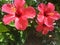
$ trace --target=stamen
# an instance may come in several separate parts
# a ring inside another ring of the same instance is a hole
[[[53,16],[55,14],[53,13],[49,13],[50,16]]]
[[[15,7],[11,7],[12,12],[16,12],[16,8]]]

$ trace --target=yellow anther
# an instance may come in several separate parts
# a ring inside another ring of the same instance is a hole
[[[11,8],[12,12],[16,12],[16,8],[14,7]]]
[[[49,13],[50,16],[53,16],[55,14],[53,13]]]

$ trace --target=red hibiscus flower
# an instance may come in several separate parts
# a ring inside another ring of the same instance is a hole
[[[41,3],[42,4],[38,5],[39,14],[37,16],[37,24],[38,22],[37,30],[40,31],[38,30],[43,30],[43,34],[45,31],[46,33],[50,30],[52,30],[50,28],[52,27],[53,30],[53,22],[56,20],[60,19],[60,15],[56,10],[55,12],[55,8],[54,4],[50,3],[46,4],[48,5]],[[45,26],[44,27],[44,25],[45,25]]]
[[[38,6],[38,10],[40,11],[38,15],[37,19],[40,23],[44,22],[44,24],[50,27],[53,23],[52,22],[59,19],[60,18],[60,14],[56,11],[55,10],[55,6],[51,3],[49,3],[46,5],[42,3],[39,5]]]
[[[28,20],[26,19],[30,18],[33,19],[34,18],[36,14],[34,8],[30,6],[26,8],[24,7],[25,1],[26,0],[14,0],[14,3],[12,4],[4,4],[2,7],[2,11],[8,14],[4,15],[3,20],[4,24],[8,25],[11,21],[14,21],[15,23],[15,27],[19,30],[25,30],[27,28],[28,24]]]

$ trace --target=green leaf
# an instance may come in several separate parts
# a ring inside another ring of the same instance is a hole
[[[0,22],[1,25],[3,23],[1,22]]]
[[[27,0],[26,1],[26,2],[29,6],[33,6],[36,7],[37,3],[37,1],[35,0],[29,0],[31,1]]]
[[[15,27],[14,22],[11,22],[9,25],[13,27]]]
[[[5,37],[1,34],[3,33],[0,33],[0,42],[3,42],[4,38]]]
[[[5,25],[1,24],[0,25],[0,34],[1,32],[5,32],[9,31]]]

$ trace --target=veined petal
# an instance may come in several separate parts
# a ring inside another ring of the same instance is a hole
[[[28,25],[28,21],[26,19],[20,18],[21,19],[17,18],[15,20],[15,27],[19,30],[25,30],[26,29]]]
[[[49,31],[53,31],[54,30],[54,26],[48,27],[49,29]]]
[[[38,5],[38,10],[42,13],[44,13],[46,5],[42,3]]]
[[[49,32],[48,26],[47,28],[46,25],[43,29],[42,34],[45,35]]]
[[[3,20],[4,24],[8,24],[15,19],[15,17],[9,14],[10,15],[5,15],[3,18]]]
[[[48,11],[54,11],[55,9],[55,8],[54,4],[53,4],[49,2],[47,5]]]
[[[38,32],[41,32],[43,29],[43,25],[38,25],[36,28],[37,33]]]
[[[60,19],[60,14],[58,12],[54,12],[54,15],[49,17],[53,18],[52,19],[56,20]]]
[[[44,22],[39,22],[37,19],[36,22],[38,25],[43,25]]]
[[[29,7],[25,9],[23,13],[23,16],[27,17],[25,18],[29,18],[33,19],[36,15],[35,9],[33,7]]]
[[[44,19],[44,15],[38,14],[37,20],[41,23],[43,23]]]
[[[13,8],[12,10],[13,6],[10,4],[4,4],[2,7],[2,11],[10,14],[14,14],[15,12]]]
[[[25,0],[14,0],[14,5],[18,8],[23,7],[25,3]]]
[[[45,17],[44,20],[44,24],[49,27],[51,27],[53,24],[53,19],[49,18],[50,17]]]

